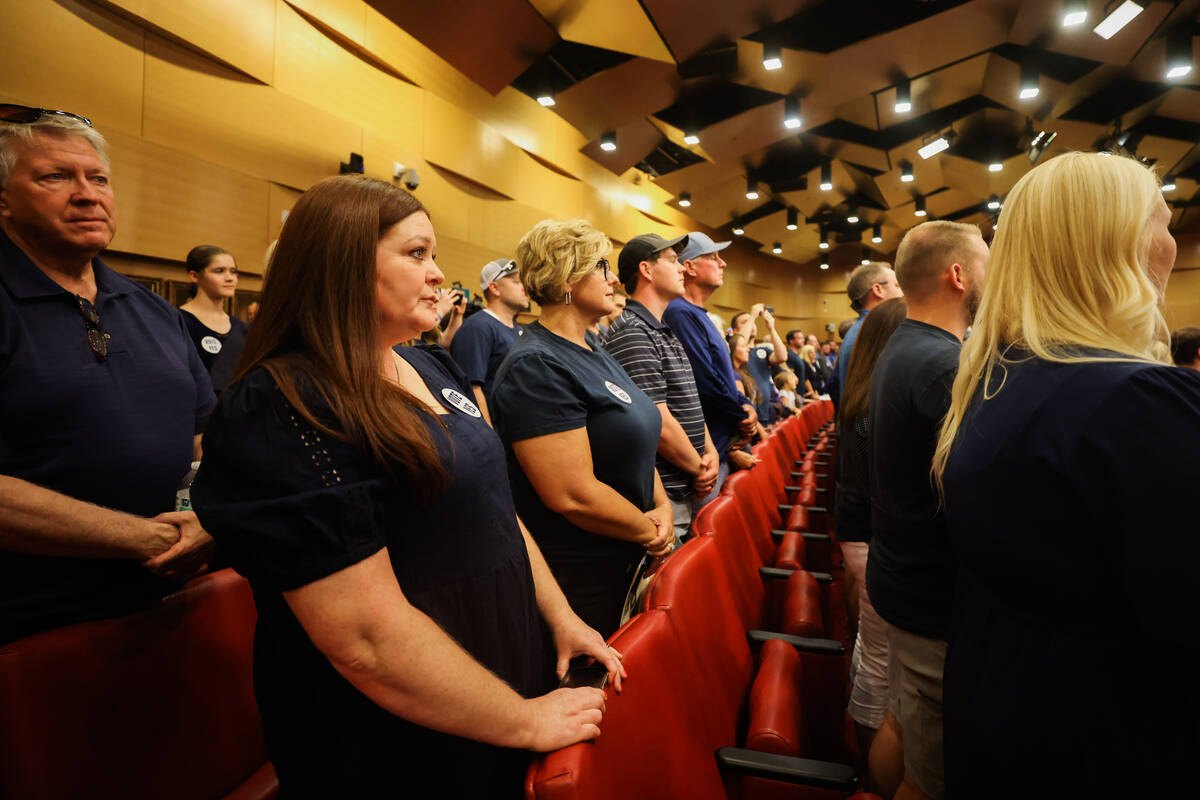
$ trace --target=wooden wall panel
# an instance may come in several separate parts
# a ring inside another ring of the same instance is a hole
[[[267,242],[268,185],[266,181],[208,163],[156,144],[122,134],[111,135],[114,189],[117,199],[118,232],[112,244],[112,249],[145,255],[182,261],[191,248],[199,244],[215,244],[230,251],[240,263],[257,266]]]
[[[141,134],[144,31],[116,15],[72,0],[37,0],[0,0],[0,92],[13,102],[40,107],[67,110],[90,118],[101,132],[121,131],[135,135]]]
[[[275,0],[102,0],[165,31],[268,84],[272,82],[275,32]]]
[[[268,188],[267,231],[268,243],[275,241],[278,237],[285,218],[285,212],[289,211],[302,193],[297,190],[271,182]],[[258,261],[258,272],[265,272],[265,258],[266,254],[265,248]]]
[[[288,5],[300,10],[318,20],[349,40],[360,45],[365,44],[366,13],[369,7],[361,0],[287,0]]]
[[[390,181],[393,161],[397,161],[416,168],[420,177],[420,185],[414,194],[430,212],[434,224],[435,232],[439,238],[448,237],[466,241],[470,239],[468,195],[450,182],[425,161],[387,139],[368,130],[364,134],[363,152],[367,174],[380,179]]]
[[[147,36],[145,95],[145,138],[260,178],[303,189],[325,176],[337,174],[339,162],[347,160],[350,152],[362,152],[362,128],[267,86],[262,86],[155,35]]]
[[[518,194],[518,159],[524,157],[514,145],[497,132],[460,109],[434,95],[426,93],[426,99],[424,156],[425,160],[464,176],[508,197],[515,198]]]
[[[1200,268],[1181,269],[1177,267],[1170,279],[1167,286],[1164,312],[1168,325],[1172,330],[1183,326],[1200,326]]]
[[[425,92],[368,64],[332,40],[285,3],[279,0],[275,86],[279,91],[336,115],[353,124],[371,128],[412,152],[421,152],[422,121]]]
[[[459,281],[475,296],[479,291],[479,274],[484,265],[495,259],[512,255],[500,250],[493,250],[464,239],[438,235],[436,262],[446,277],[442,286],[448,288],[455,281]]]
[[[497,251],[502,255],[513,255],[517,244],[523,235],[538,222],[554,215],[545,210],[512,201],[494,200],[472,197],[469,201],[469,226],[470,240],[487,249]]]

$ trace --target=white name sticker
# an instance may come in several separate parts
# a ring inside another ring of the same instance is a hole
[[[609,392],[623,402],[627,404],[631,404],[631,397],[624,389],[610,381],[605,380],[605,385]]]
[[[206,351],[212,354],[216,354],[220,352],[222,348],[220,340],[212,336],[204,336],[201,340],[201,347]]]
[[[459,411],[470,416],[477,418],[481,418],[481,413],[477,406],[469,400],[462,394],[450,388],[444,388],[441,393],[446,402]]]

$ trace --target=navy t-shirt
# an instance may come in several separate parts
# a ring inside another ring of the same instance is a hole
[[[1011,354],[1016,361],[996,370],[986,401],[980,388],[967,410],[943,475],[949,539],[960,564],[944,683],[947,789],[963,797],[1013,797],[1028,793],[1028,775],[1059,776],[1068,794],[1089,797],[1142,795],[1147,775],[1169,774],[1194,757],[1200,741],[1200,683],[1195,679],[1200,647],[1194,631],[1200,604],[1200,533],[1195,500],[1200,468],[1200,372],[1146,363],[1053,363]]]
[[[208,376],[188,336],[180,312],[162,299],[94,259],[92,263],[98,290],[95,305],[108,348],[107,359],[98,362],[88,342],[85,323],[74,295],[47,277],[0,231],[0,472],[84,501],[146,517],[173,510],[176,491],[193,458],[193,436],[202,431],[215,399]],[[124,613],[164,590],[164,585],[131,560],[56,558],[0,550],[0,640],[69,622]]]
[[[643,511],[653,509],[654,469],[662,418],[655,404],[638,388],[614,358],[602,349],[584,348],[557,335],[536,322],[528,326],[499,369],[488,401],[495,429],[505,444],[516,510],[535,539],[573,608],[584,620],[607,636],[615,630],[632,570],[640,560],[644,549],[638,544],[585,531],[546,507],[521,469],[511,446],[515,441],[586,428],[594,475]]]
[[[933,639],[947,639],[955,570],[946,535],[945,518],[930,478],[932,458],[942,418],[948,409],[962,344],[954,333],[908,318],[897,327],[880,356],[873,373],[869,409],[869,467],[872,510],[872,535],[866,578],[870,599],[882,618],[901,629]]]
[[[771,403],[772,398],[774,387],[770,358],[773,352],[771,347],[762,345],[750,347],[747,368],[759,388],[759,396],[756,411],[761,422],[765,425],[771,424],[776,416],[774,408]]]
[[[489,390],[497,370],[510,349],[517,342],[521,329],[518,325],[506,326],[484,309],[466,319],[451,341],[450,352],[472,385],[482,385],[485,391]]]
[[[207,326],[187,310],[181,309],[181,313],[189,335],[205,368],[212,375],[214,371],[214,366],[223,354],[227,346],[236,348],[238,352],[228,354],[233,356],[235,362],[245,341],[245,323],[235,317],[230,317],[231,326],[229,331],[223,334],[217,332]]]

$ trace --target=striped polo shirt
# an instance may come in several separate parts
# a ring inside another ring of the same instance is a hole
[[[704,454],[705,442],[705,420],[692,370],[686,353],[678,338],[666,324],[655,318],[643,304],[630,298],[625,310],[610,327],[605,347],[629,375],[632,381],[656,404],[666,403],[668,411],[681,426],[698,453]],[[658,455],[656,464],[665,489],[672,499],[679,500],[691,495],[693,476]]]

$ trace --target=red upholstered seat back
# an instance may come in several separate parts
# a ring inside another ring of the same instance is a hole
[[[776,546],[769,533],[773,526],[766,502],[766,493],[770,490],[758,484],[769,479],[768,473],[755,468],[734,473],[726,482],[725,492],[731,495],[737,502],[738,510],[747,533],[758,551],[760,560],[766,565],[774,562]]]
[[[527,777],[525,792],[527,800],[660,800],[664,798],[695,798],[699,800],[724,800],[725,796],[712,749],[695,734],[698,712],[705,699],[688,693],[693,682],[679,680],[685,668],[679,644],[665,612],[653,609],[635,617],[609,640],[622,655],[629,676],[620,695],[609,689],[601,737],[534,758]]]
[[[205,800],[227,796],[263,767],[268,759],[252,688],[251,663],[256,612],[249,585],[229,569],[198,579],[148,610],[123,618],[84,623],[42,633],[0,647],[0,797],[53,800],[60,798],[171,798],[175,800]],[[268,775],[266,797],[278,788]]]

